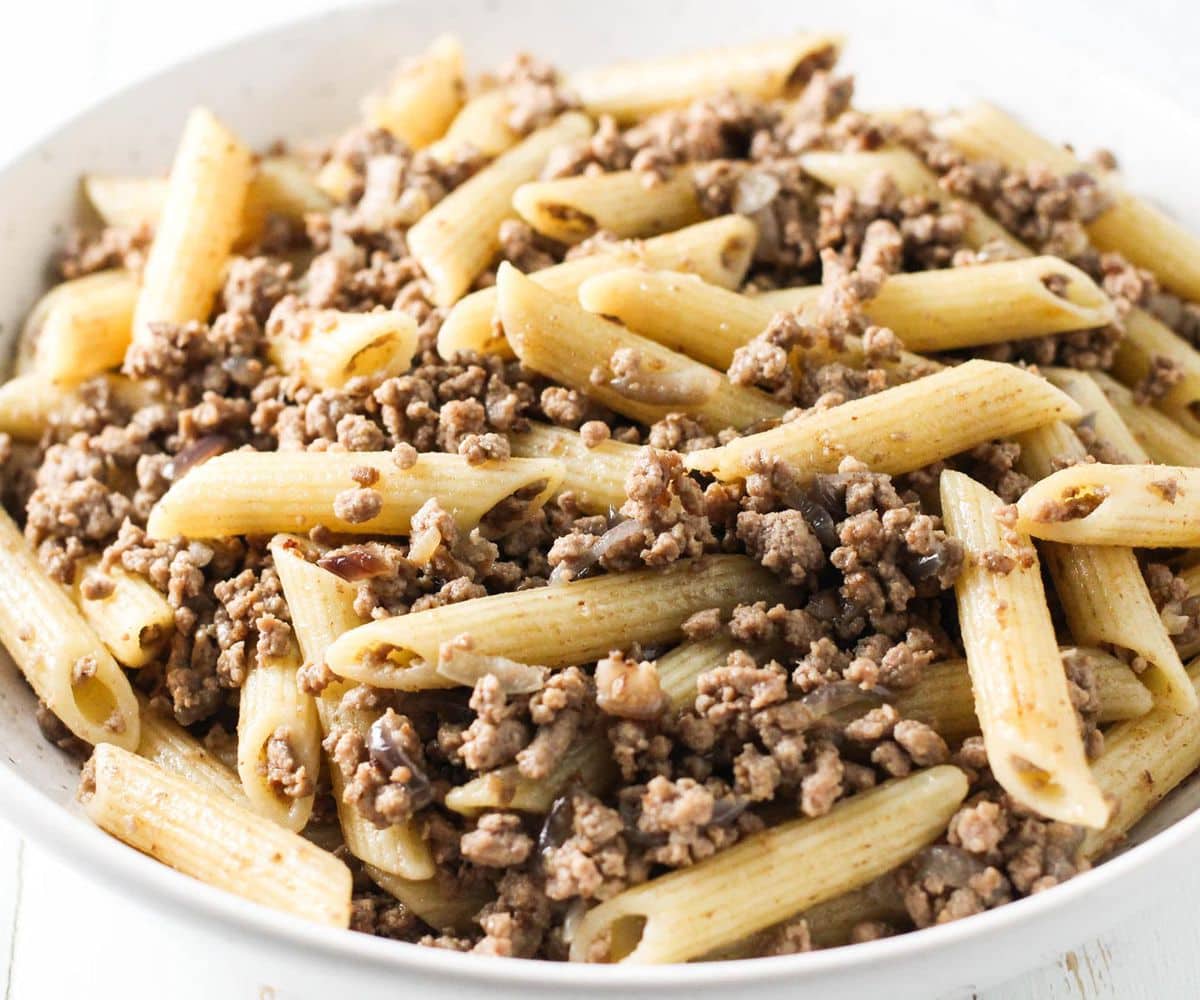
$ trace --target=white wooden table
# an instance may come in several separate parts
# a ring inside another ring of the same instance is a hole
[[[0,162],[95,95],[200,50],[271,24],[337,5],[327,0],[207,0],[193,4],[143,0],[40,0],[0,8],[6,16],[0,35]],[[209,1000],[202,969],[214,956],[197,956],[187,940],[147,911],[80,877],[0,822],[0,983],[2,1000],[33,1000],[73,996]],[[1200,888],[1200,873],[1178,872],[1174,892],[1151,911],[1060,957],[1059,961],[979,994],[962,994],[940,1000],[1178,1000],[1200,996],[1200,923],[1195,902]],[[990,11],[1035,22],[1041,31],[1067,39],[1125,70],[1138,74],[1200,113],[1200,62],[1194,59],[1194,43],[1200,24],[1200,6],[1169,0],[975,0]],[[275,992],[249,975],[237,1000],[274,1000]],[[920,19],[920,0],[909,0],[915,21]]]

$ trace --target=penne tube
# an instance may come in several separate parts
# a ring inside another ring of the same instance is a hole
[[[1200,469],[1174,466],[1110,465],[1095,463],[1065,468],[1034,484],[1017,503],[1019,529],[1039,538],[1080,545],[1116,545],[1130,547],[1200,547]]]
[[[509,435],[512,454],[518,457],[552,459],[561,462],[565,473],[559,487],[560,493],[571,492],[581,510],[594,514],[607,514],[610,509],[619,508],[626,500],[625,483],[640,447],[609,439],[588,448],[578,432],[561,427],[531,422],[527,431]]]
[[[100,575],[111,590],[102,596],[87,596],[90,590],[87,584],[89,575],[97,572],[98,557],[81,560],[78,566],[72,592],[76,603],[85,618],[102,642],[120,664],[132,668],[142,667],[155,658],[174,631],[174,612],[164,595],[145,578],[114,565]]]
[[[454,117],[442,137],[428,147],[428,152],[441,162],[450,162],[467,150],[472,150],[492,159],[517,143],[522,137],[507,124],[513,105],[512,99],[503,87],[481,93],[468,100]]]
[[[964,242],[975,250],[987,243],[1000,244],[1018,255],[1029,256],[1030,250],[976,206],[951,196],[938,184],[937,178],[916,155],[906,149],[886,149],[873,152],[811,152],[799,156],[800,165],[806,173],[832,188],[844,186],[860,192],[882,174],[887,174],[895,184],[902,196],[923,196],[944,207],[957,206],[964,219]]]
[[[439,931],[469,931],[478,912],[494,895],[485,884],[468,885],[465,889],[456,880],[441,873],[429,879],[411,880],[368,865],[364,868],[367,875],[376,885],[396,898],[424,922]]]
[[[465,90],[463,49],[458,40],[449,34],[436,39],[422,55],[405,63],[381,93],[369,96],[363,103],[363,116],[372,127],[385,129],[414,149],[421,149],[442,136],[462,105]]]
[[[237,774],[223,763],[184,728],[158,711],[143,698],[139,697],[141,727],[137,754],[163,770],[182,777],[189,785],[227,798],[249,810],[250,806]]]
[[[224,268],[239,232],[252,170],[250,153],[228,129],[202,107],[190,114],[171,172],[162,214],[145,266],[133,323],[133,340],[136,345],[149,337],[149,324],[157,322],[182,323],[207,320],[223,278]]]
[[[637,243],[626,243],[611,247],[603,244],[595,253],[529,274],[530,279],[554,294],[573,299],[583,282],[594,275],[620,267],[640,264],[653,268],[666,268],[697,274],[709,283],[732,289],[740,285],[749,267],[757,240],[757,228],[750,219],[736,215],[727,215]],[[497,290],[493,287],[473,292],[455,305],[440,328],[437,345],[440,356],[450,360],[457,352],[470,350],[512,357],[512,352],[501,331],[494,330]]]
[[[509,343],[524,365],[567,386],[575,387],[612,410],[649,425],[673,412],[687,412],[713,431],[731,427],[740,428],[783,415],[784,407],[760,391],[732,384],[723,374],[592,314],[575,303],[545,290],[506,262],[497,275],[498,313]]]
[[[156,227],[159,221],[167,195],[168,181],[165,177],[86,174],[82,181],[83,192],[88,203],[105,225],[130,229],[145,225]]]
[[[32,370],[52,381],[72,383],[120,366],[131,338],[133,316],[138,294],[138,284],[134,275],[122,270],[105,270],[62,283],[50,290],[34,308],[23,330],[17,356],[30,358],[25,371]]]
[[[557,492],[564,473],[560,462],[546,459],[514,459],[470,465],[464,456],[424,453],[411,468],[401,469],[390,452],[272,452],[234,451],[209,459],[175,482],[150,513],[147,530],[152,538],[217,538],[245,534],[272,534],[279,531],[307,532],[319,524],[340,532],[392,535],[408,535],[413,514],[430,498],[439,498],[463,531],[472,528],[497,504],[516,493],[540,485],[538,494],[527,501],[536,509]],[[373,488],[381,497],[378,515],[364,521],[349,521],[335,513],[336,498],[357,486],[353,473],[371,470],[378,474]]]
[[[1166,359],[1172,363],[1181,376],[1154,405],[1192,434],[1200,435],[1200,353],[1186,341],[1143,310],[1133,308],[1124,319],[1125,335],[1117,346],[1113,374],[1126,386],[1136,386],[1151,370],[1157,359]]]
[[[680,168],[664,181],[640,171],[630,170],[530,182],[518,187],[513,196],[513,207],[530,226],[543,235],[567,244],[574,244],[602,230],[622,238],[653,236],[699,222],[704,217],[699,204],[690,168]]]
[[[568,87],[579,96],[589,114],[610,115],[622,123],[632,122],[654,113],[728,91],[764,100],[792,96],[802,88],[813,70],[834,64],[842,43],[837,36],[822,34],[799,34],[762,42],[637,62],[618,64],[572,74]]]
[[[417,349],[417,325],[412,316],[397,310],[378,310],[367,314],[322,310],[307,316],[299,325],[299,336],[293,335],[288,324],[281,330],[269,330],[269,358],[286,373],[299,375],[309,384],[319,389],[342,388],[349,379],[363,376],[385,378],[403,373],[410,368]]]
[[[132,847],[189,876],[248,900],[307,919],[343,928],[349,925],[352,875],[345,864],[321,848],[251,812],[225,796],[193,784],[115,745],[97,746],[83,773],[79,796],[86,814],[95,824]]]
[[[39,373],[32,372],[12,378],[0,385],[0,432],[7,433],[16,440],[35,442],[49,429],[60,423],[71,423],[77,411],[87,404],[80,386],[52,381]],[[103,386],[95,385],[96,390],[109,393],[118,403],[131,409],[137,409],[154,401],[154,382],[129,380],[126,376],[105,374],[95,378],[102,380]]]
[[[1102,176],[1099,181],[1112,200],[1111,206],[1086,225],[1090,241],[1101,251],[1117,251],[1136,266],[1152,271],[1165,287],[1189,299],[1200,299],[1200,239],[1146,201],[1126,191],[1110,178]],[[1091,171],[1070,152],[1035,133],[995,106],[985,102],[977,102],[962,110],[944,117],[935,124],[935,132],[969,158],[995,160],[1014,170],[1037,165],[1047,167],[1060,177]]]
[[[941,474],[940,489],[946,531],[961,541],[965,551],[964,567],[955,585],[961,631],[974,693],[976,709],[991,769],[998,783],[1019,803],[1049,818],[1094,828],[1104,827],[1110,810],[1090,773],[1037,563],[1028,540],[1004,529],[996,515],[1002,503],[996,495],[961,473],[947,470]],[[988,557],[999,555],[1013,561],[1007,573],[988,566]]]
[[[1193,691],[1177,651],[1153,601],[1133,549],[1121,546],[1063,545],[1048,541],[1040,547],[1072,635],[1078,643],[1096,645],[1108,643],[1130,650],[1147,661],[1146,681],[1159,696],[1184,711],[1193,708]],[[1016,439],[1020,447],[1019,470],[1037,481],[1049,477],[1062,462],[1085,463],[1089,455],[1072,430],[1063,423],[1052,423],[1022,434]]]
[[[1098,441],[1121,456],[1121,460],[1132,464],[1149,463],[1153,460],[1145,449],[1128,418],[1130,411],[1135,405],[1130,391],[1103,373],[1084,372],[1067,368],[1041,368],[1043,375],[1077,402],[1085,414],[1081,423],[1089,423]],[[1186,434],[1163,415],[1146,407],[1136,407],[1139,412],[1145,412],[1177,429],[1180,434]],[[1128,407],[1116,405],[1118,399],[1128,403]],[[1189,461],[1178,461],[1171,464],[1197,464]]]
[[[499,228],[503,220],[513,217],[512,198],[517,188],[537,176],[551,150],[564,143],[591,135],[592,125],[588,118],[577,112],[568,112],[500,156],[454,190],[417,221],[406,233],[410,251],[432,283],[434,302],[440,306],[452,306],[491,262],[500,249]]]
[[[1154,407],[1137,403],[1129,389],[1102,372],[1090,372],[1084,376],[1108,404],[1127,434],[1135,442],[1136,450],[1120,449],[1130,463],[1153,462],[1171,465],[1200,466],[1200,439],[1186,430],[1175,421]],[[1099,434],[1101,425],[1098,420],[1096,426]]]
[[[952,350],[1103,326],[1115,320],[1115,306],[1087,274],[1065,261],[1050,255],[961,267],[893,275],[883,283],[877,295],[863,304],[863,311],[872,322],[891,328],[908,349],[918,352]],[[767,303],[781,306],[793,296],[798,306],[813,296],[812,289],[802,288],[768,294]]]
[[[131,750],[139,743],[139,710],[133,689],[121,669],[84,618],[65,589],[47,575],[11,517],[0,510],[0,640],[36,694],[74,735],[90,744],[114,743]]]
[[[1119,724],[1105,732],[1105,749],[1093,765],[1093,773],[1099,786],[1114,802],[1113,814],[1102,829],[1088,830],[1079,853],[1088,860],[1101,857],[1118,846],[1132,827],[1200,766],[1200,708],[1181,714],[1172,706],[1163,704],[1143,716]],[[1200,674],[1194,661],[1188,671],[1195,694],[1200,698]]]
[[[929,725],[951,744],[980,732],[973,696],[969,670],[965,660],[952,659],[926,665],[918,684],[897,694],[892,703],[903,718],[917,719]],[[1110,654],[1098,649],[1077,647],[1064,647],[1059,651],[1063,660],[1075,654],[1086,656],[1092,663],[1100,704],[1098,722],[1106,723],[1139,717],[1153,708],[1153,696],[1129,666]]]
[[[292,640],[291,649],[279,656],[257,656],[240,690],[237,748],[238,772],[252,810],[297,833],[305,827],[312,812],[315,788],[321,765],[321,734],[313,698],[298,689],[297,673],[302,662],[298,646]],[[279,751],[290,757],[290,773],[281,779],[272,780],[273,755]],[[286,789],[282,783],[291,781],[294,786]]]
[[[757,833],[701,862],[628,889],[588,911],[578,925],[570,950],[571,961],[595,960],[596,947],[603,948],[609,961],[640,963],[680,962],[703,955],[809,908],[860,887],[901,864],[939,836],[967,793],[967,777],[955,767],[942,765],[852,796],[820,818],[795,820]]]
[[[848,402],[828,410],[807,414],[773,429],[739,438],[721,447],[692,452],[684,457],[688,467],[726,480],[746,477],[755,454],[760,451],[791,463],[807,476],[835,471],[843,458],[850,456],[868,464],[874,471],[895,474],[912,471],[990,440],[1007,437],[1055,420],[1077,421],[1081,415],[1076,403],[1037,375],[1014,366],[976,359],[876,394]],[[948,408],[971,419],[946,420]]]
[[[443,801],[446,808],[466,815],[473,815],[489,809],[507,809],[540,814],[548,812],[555,800],[576,782],[594,792],[601,791],[609,785],[614,774],[611,747],[603,732],[593,732],[578,739],[546,778],[533,779],[523,776],[516,765],[509,765],[484,774],[450,790]],[[740,646],[730,636],[723,634],[706,640],[683,643],[657,660],[656,665],[661,689],[669,700],[671,710],[678,712],[695,699],[697,677],[706,671],[725,665],[728,654]]]
[[[309,561],[302,554],[308,544],[306,539],[280,534],[271,541],[270,550],[292,617],[292,626],[306,663],[322,663],[327,648],[341,635],[362,624],[362,619],[354,610],[356,587]],[[328,771],[345,845],[351,854],[382,872],[406,880],[424,880],[433,877],[435,868],[429,848],[414,820],[381,828],[366,820],[354,804],[344,802],[345,781],[339,767],[331,763]],[[352,685],[334,681],[314,701],[322,735],[327,736],[336,727],[350,726],[365,735],[379,714],[378,710],[344,707],[341,701]]]
[[[438,661],[440,644],[463,634],[470,634],[478,652],[554,667],[586,663],[633,644],[662,644],[679,639],[683,622],[694,612],[718,606],[727,615],[736,604],[780,598],[786,591],[776,578],[746,557],[721,555],[681,561],[667,568],[632,571],[480,598],[367,624],[339,638],[325,654],[328,666],[341,676],[380,687],[412,689],[407,673],[426,674]]]

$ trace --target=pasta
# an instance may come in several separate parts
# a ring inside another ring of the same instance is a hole
[[[585,280],[605,271],[640,263],[648,267],[672,268],[696,274],[711,283],[732,288],[741,282],[749,265],[757,238],[757,230],[751,220],[733,214],[630,245],[619,245],[614,249],[602,248],[595,253],[532,273],[529,278],[555,295],[573,297]],[[492,320],[496,310],[496,289],[490,288],[471,293],[456,304],[439,331],[438,352],[447,359],[464,350],[512,355],[504,337],[493,332]]]
[[[1037,376],[1013,367],[975,359],[962,365],[828,410],[785,423],[776,428],[739,438],[721,447],[689,453],[687,466],[727,479],[745,477],[751,470],[749,463],[758,451],[792,463],[809,475],[835,471],[844,457],[851,456],[882,472],[897,473],[912,471],[993,438],[1009,436],[1055,420],[1077,421],[1081,415],[1075,402]],[[945,399],[952,399],[958,411],[978,414],[974,421],[947,422],[942,418]],[[905,413],[905,429],[901,431],[896,420]]]
[[[1169,465],[1200,466],[1200,440],[1169,417],[1154,408],[1136,403],[1132,391],[1103,373],[1095,372],[1084,376],[1107,403],[1121,427],[1125,429],[1125,436],[1117,448],[1129,462],[1155,462]],[[1097,433],[1104,434],[1101,424],[1097,419]],[[1118,432],[1114,429],[1109,431],[1114,437]],[[1134,448],[1128,443],[1131,438]]]
[[[279,531],[307,531],[319,524],[342,531],[382,534],[409,534],[412,517],[429,497],[442,497],[453,503],[454,517],[460,527],[468,530],[504,499],[527,488],[539,487],[528,502],[536,508],[553,494],[562,480],[563,468],[557,460],[518,459],[473,466],[462,456],[424,455],[411,467],[403,470],[389,453],[286,453],[234,452],[209,459],[172,485],[151,513],[147,529],[152,537],[220,538],[240,534],[269,534]],[[363,469],[380,499],[378,511],[367,520],[350,520],[338,514],[337,498],[343,493],[372,487],[360,486],[353,473]]]
[[[589,513],[601,514],[620,507],[626,498],[625,484],[638,450],[635,446],[610,439],[587,446],[577,432],[551,425],[531,424],[528,430],[511,438],[512,454],[520,457],[552,459],[562,463],[564,473],[559,489],[563,492],[570,492],[581,509]]]
[[[1134,407],[1131,393],[1118,383],[1101,373],[1084,373],[1069,369],[1051,369],[1043,369],[1043,374],[1054,384],[1073,398],[1084,411],[1083,423],[1090,425],[1098,444],[1120,456],[1122,461],[1133,463],[1149,463],[1151,458],[1132,429],[1130,419],[1135,409],[1142,412],[1145,408]],[[1169,419],[1149,410],[1150,415],[1170,424]],[[1185,461],[1174,464],[1190,464]]]
[[[432,43],[423,55],[401,67],[382,93],[369,97],[364,103],[364,117],[374,126],[385,129],[414,148],[421,148],[441,137],[461,107],[464,90],[464,58],[461,45],[453,36],[441,36]]]
[[[146,700],[139,698],[141,726],[137,754],[165,771],[179,776],[190,784],[212,793],[226,797],[248,809],[249,805],[237,774],[182,727],[159,712]]]
[[[73,383],[119,366],[123,360],[130,341],[138,284],[133,275],[121,270],[106,270],[66,282],[52,289],[34,308],[22,334],[23,343],[18,352],[29,357],[28,367],[51,381]]]
[[[392,310],[367,313],[343,313],[328,311],[305,317],[297,331],[285,328],[277,332],[271,341],[271,356],[283,371],[300,375],[312,384],[322,389],[341,388],[351,379],[357,377],[400,374],[410,368],[417,345],[417,325],[410,315]]]
[[[97,558],[82,561],[76,569],[73,596],[84,617],[113,656],[123,666],[136,668],[144,666],[158,655],[174,628],[174,611],[160,592],[142,577],[128,573],[118,565],[99,572]]]
[[[1094,828],[1103,827],[1110,811],[1088,768],[1057,647],[1036,557],[1021,554],[1021,541],[1006,539],[994,515],[1000,498],[960,473],[945,471],[940,479],[943,514],[949,531],[963,542],[967,561],[956,585],[959,615],[978,715],[993,775],[1011,796],[1044,815]],[[1016,562],[1006,574],[987,564],[987,555],[997,553]]]
[[[1117,545],[1139,547],[1192,547],[1200,545],[1200,515],[1195,508],[1200,495],[1200,470],[1172,466],[1108,465],[1096,463],[1065,468],[1035,484],[1018,502],[1019,528],[1039,538],[1082,545]]]

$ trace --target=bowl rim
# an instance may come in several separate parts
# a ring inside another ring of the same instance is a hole
[[[162,908],[180,917],[227,931],[234,928],[287,953],[368,964],[379,971],[418,971],[473,985],[586,988],[596,994],[649,986],[744,985],[787,978],[800,985],[807,979],[854,972],[858,967],[898,960],[926,960],[974,940],[1047,918],[1105,887],[1128,881],[1159,857],[1180,852],[1200,831],[1200,808],[1061,885],[961,920],[864,943],[792,955],[670,965],[600,965],[471,955],[389,940],[315,923],[248,900],[193,879],[140,852],[57,804],[20,774],[10,761],[0,761],[0,819],[77,871],[149,908]],[[252,47],[286,31],[310,31],[318,24],[388,6],[383,0],[359,0],[351,5],[288,18],[205,47],[187,57],[152,70],[118,86],[98,90],[72,114],[55,120],[0,163],[0,175],[39,155],[39,147],[68,132],[104,106],[239,47]],[[1185,119],[1198,120],[1173,97],[1113,66],[1109,75],[1127,78],[1133,88],[1150,93]],[[999,21],[991,12],[971,13],[979,22]],[[1091,55],[1074,48],[1074,54],[1094,65]]]

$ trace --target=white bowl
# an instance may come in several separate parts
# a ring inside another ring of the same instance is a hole
[[[1159,198],[1192,225],[1200,224],[1200,204],[1193,202],[1192,166],[1200,160],[1200,129],[1172,102],[1052,41],[937,1],[913,7],[843,0],[839,5],[737,0],[735,17],[721,0],[520,3],[516,0],[440,0],[340,12],[301,22],[219,49],[140,83],[82,113],[0,172],[0,347],[9,346],[26,310],[44,285],[45,264],[78,209],[77,180],[83,170],[133,172],[165,169],[187,109],[205,102],[255,145],[280,137],[330,136],[355,119],[358,97],[382,79],[397,59],[445,29],[461,35],[475,66],[494,65],[523,47],[569,68],[664,51],[765,37],[802,26],[843,29],[851,36],[844,64],[858,73],[862,106],[944,105],[984,96],[1011,108],[1054,137],[1110,147],[1119,154],[1136,188]],[[583,967],[472,957],[409,946],[306,924],[226,895],[172,872],[90,827],[73,801],[77,772],[36,730],[33,697],[6,657],[0,665],[0,811],[28,836],[84,871],[169,916],[209,960],[202,974],[216,996],[247,988],[230,970],[254,968],[254,982],[270,982],[280,996],[318,996],[350,987],[357,997],[386,997],[417,987],[440,997],[469,996],[485,989],[494,997],[638,995],[706,997],[752,987],[759,998],[806,995],[845,998],[886,993],[895,1000],[993,983],[1039,963],[1153,901],[1171,882],[1172,872],[1200,859],[1200,815],[1190,815],[1198,792],[1181,789],[1140,826],[1124,854],[1063,886],[962,922],[851,948],[769,960],[657,968]],[[136,941],[113,960],[136,961]]]

